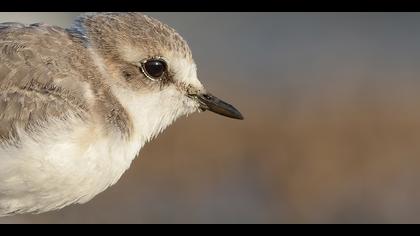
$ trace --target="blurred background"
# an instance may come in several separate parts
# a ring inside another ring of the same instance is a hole
[[[0,223],[420,223],[420,13],[157,13],[148,14],[174,27],[189,43],[198,66],[200,79],[213,93],[237,106],[245,117],[244,121],[232,120],[209,113],[196,114],[179,120],[156,139],[145,146],[140,155],[118,183],[86,204],[73,206],[51,213],[0,218]],[[41,22],[67,27],[79,13],[0,13],[0,21]]]

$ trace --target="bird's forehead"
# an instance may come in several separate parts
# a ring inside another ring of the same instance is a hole
[[[192,61],[192,56],[191,51],[186,41],[171,27],[155,19],[139,13],[127,13],[123,14],[119,14],[115,16],[107,16],[109,23],[114,26],[110,27],[119,31],[117,39],[123,39],[121,40],[135,48],[141,49],[150,54],[175,53],[182,57]]]
[[[140,13],[89,13],[83,15],[76,20],[74,27],[83,34],[87,34],[97,42],[97,47],[111,48],[124,44],[129,45],[133,48],[141,49],[146,52],[153,53],[158,53],[164,51],[173,51],[178,53],[189,60],[192,60],[192,55],[189,47],[186,41],[172,28],[156,19],[152,18]]]
[[[175,77],[175,80],[184,84],[190,85],[198,89],[202,89],[203,86],[197,78],[197,70],[196,65],[192,57],[191,51],[186,41],[173,29],[157,20],[138,13],[124,15],[124,25],[120,22],[124,27],[125,35],[129,35],[131,36],[117,42],[120,53],[124,60],[133,63],[137,63],[142,60],[154,57],[163,57],[167,61],[169,68]]]
[[[185,59],[193,63],[192,55],[188,45],[183,39],[173,34],[168,35],[164,34],[145,32],[150,34],[141,35],[134,33],[135,37],[130,37],[126,40],[119,43],[122,47],[129,47],[133,50],[142,51],[147,55],[153,56],[162,55],[160,56],[169,55],[177,55],[177,57]],[[121,44],[126,44],[122,46]]]
[[[155,19],[139,13],[101,13],[99,14],[87,15],[84,19],[80,20],[89,30],[91,36],[95,38],[96,46],[102,51],[104,56],[110,54],[114,57],[118,57],[124,61],[136,64],[145,59],[159,56],[166,59],[169,67],[174,76],[176,81],[201,89],[202,85],[197,78],[196,66],[192,57],[191,51],[186,41],[171,27]]]

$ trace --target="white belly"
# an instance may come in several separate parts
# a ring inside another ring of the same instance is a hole
[[[35,136],[20,132],[19,136],[21,140],[18,147],[0,147],[0,215],[31,212],[43,212],[61,208],[72,203],[84,203],[116,182],[127,169],[146,141],[150,140],[155,137],[180,116],[192,113],[197,110],[198,104],[179,92],[176,88],[170,87],[157,93],[140,96],[132,91],[124,90],[115,92],[116,96],[127,110],[133,124],[130,140],[123,140],[117,131],[114,135],[106,134],[99,122],[86,123],[77,118],[65,123],[61,121],[48,124],[42,133]]]
[[[118,136],[113,137],[105,136],[101,128],[83,123],[79,120],[74,120],[66,124],[60,122],[55,125],[51,123],[46,130],[34,138],[23,132],[19,134],[21,141],[17,147],[9,146],[0,146],[0,216],[16,213],[37,212],[43,212],[60,208],[73,203],[84,203],[116,182],[128,168],[138,152],[142,144],[140,140],[124,141]]]

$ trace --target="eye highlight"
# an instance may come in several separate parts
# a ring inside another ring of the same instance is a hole
[[[159,57],[160,58],[156,58],[146,59],[141,62],[141,70],[146,77],[154,81],[161,80],[166,72],[167,72],[167,65],[164,59]]]

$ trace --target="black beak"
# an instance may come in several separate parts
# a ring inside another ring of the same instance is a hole
[[[236,108],[212,95],[213,94],[199,94],[189,95],[197,98],[200,104],[200,109],[204,110],[202,111],[208,110],[227,117],[243,120],[244,119],[242,115]]]

